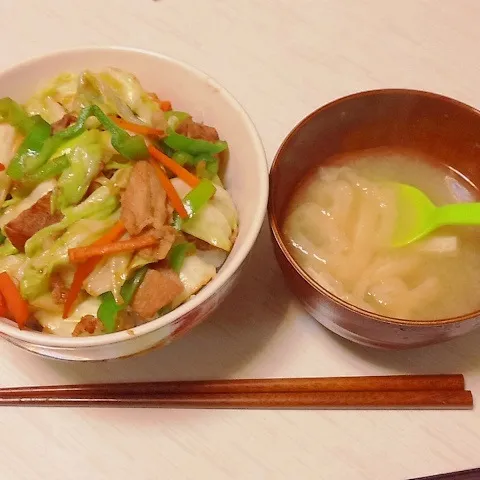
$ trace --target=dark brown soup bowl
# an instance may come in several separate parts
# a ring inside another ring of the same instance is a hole
[[[472,331],[480,325],[480,310],[460,317],[431,321],[410,321],[382,316],[360,309],[338,298],[319,285],[303,271],[288,252],[282,233],[282,227],[288,202],[296,186],[314,167],[325,164],[334,157],[368,149],[385,148],[395,150],[408,150],[443,167],[447,165],[469,179],[477,189],[480,184],[480,112],[464,104],[446,97],[421,91],[389,89],[357,93],[335,101],[313,112],[295,127],[282,144],[275,158],[270,174],[269,217],[276,257],[289,286],[309,313],[328,329],[355,342],[374,347],[395,349],[415,347],[445,341]]]

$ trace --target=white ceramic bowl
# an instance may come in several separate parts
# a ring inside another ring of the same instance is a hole
[[[83,361],[112,359],[130,356],[165,344],[204,320],[226,296],[235,282],[241,266],[249,253],[257,237],[265,215],[268,195],[268,170],[263,146],[254,125],[240,105],[227,91],[208,76],[188,65],[156,53],[132,49],[115,47],[99,48],[94,47],[62,51],[35,58],[12,68],[0,74],[0,97],[9,96],[21,102],[25,100],[47,81],[61,72],[78,72],[86,68],[99,70],[108,66],[114,66],[134,73],[145,88],[171,100],[176,109],[189,111],[195,119],[216,127],[221,137],[229,142],[230,156],[225,179],[226,185],[239,211],[239,235],[232,251],[216,277],[194,297],[167,315],[131,330],[96,337],[66,338],[30,331],[21,331],[8,321],[0,320],[0,335],[5,339],[32,352],[59,359]]]

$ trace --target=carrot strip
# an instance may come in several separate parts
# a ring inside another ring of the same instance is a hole
[[[139,249],[155,245],[159,242],[158,238],[150,234],[145,234],[104,245],[95,245],[73,248],[68,250],[69,258],[72,263],[79,263],[84,262],[92,257],[96,257],[129,251],[139,250]]]
[[[149,152],[154,159],[159,161],[162,165],[175,174],[186,183],[193,188],[198,185],[200,181],[197,177],[181,166],[176,162],[156,148],[152,144],[148,148]]]
[[[0,293],[0,316],[6,317],[7,315],[8,311],[4,297]]]
[[[23,299],[19,290],[8,274],[5,271],[0,274],[0,292],[5,300],[8,308],[20,329],[23,329],[29,317],[29,307],[27,302]]]
[[[165,112],[167,111],[171,111],[172,110],[172,106],[170,101],[165,101],[160,100],[159,103],[161,110]]]
[[[160,137],[164,137],[166,133],[162,130],[153,128],[146,125],[140,125],[132,123],[116,117],[110,117],[118,126],[124,129],[137,134],[142,135],[150,135]]]
[[[179,195],[175,189],[173,185],[161,167],[154,161],[150,159],[150,163],[155,170],[157,176],[169,199],[172,206],[177,212],[181,218],[185,219],[188,218],[188,214]]]
[[[95,268],[97,264],[101,259],[96,257],[90,259],[84,263],[80,264],[77,268],[74,275],[73,281],[69,290],[64,304],[63,315],[64,319],[68,318],[72,307],[78,296],[82,288],[83,283],[85,280],[92,272]]]
[[[125,227],[121,221],[119,221],[107,232],[101,237],[91,244],[96,246],[101,245],[105,245],[113,242],[119,239],[126,231]]]
[[[157,95],[154,93],[150,93],[150,97],[159,105],[162,111],[167,112],[165,111],[170,111],[172,110],[172,106],[171,102],[167,100],[163,100],[159,99]]]
[[[92,273],[96,266],[100,261],[102,257],[94,257],[77,266],[74,276],[73,281],[64,304],[63,318],[68,318],[70,311],[82,288],[84,280]],[[125,233],[125,226],[120,222],[118,222],[105,234],[99,239],[91,245],[98,246],[106,245],[119,239]]]

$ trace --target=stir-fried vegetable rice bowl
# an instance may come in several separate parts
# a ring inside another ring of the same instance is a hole
[[[33,352],[57,358],[76,360],[97,360],[129,356],[165,344],[206,318],[226,296],[256,239],[264,217],[268,193],[268,172],[262,144],[249,118],[236,101],[209,77],[182,63],[154,53],[118,48],[88,48],[55,53],[28,61],[0,75],[0,336]]]

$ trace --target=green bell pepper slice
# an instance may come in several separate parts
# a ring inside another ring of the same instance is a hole
[[[188,215],[189,219],[196,215],[207,202],[212,198],[216,191],[216,188],[210,180],[206,179],[202,179],[198,185],[188,192],[182,200]],[[173,226],[179,230],[181,229],[184,221],[188,221],[188,219],[184,220],[175,212],[173,220]]]
[[[124,130],[119,127],[96,105],[91,106],[86,108],[91,108],[91,114],[97,118],[104,128],[111,133],[111,142],[113,147],[124,157],[130,160],[135,160],[149,157],[148,149],[143,137],[138,135],[131,136]]]
[[[194,243],[186,242],[184,243],[180,243],[173,246],[168,253],[167,258],[169,265],[174,271],[178,273],[181,269],[185,260],[186,256],[196,253],[196,247]]]
[[[186,119],[190,118],[190,114],[180,111],[168,111],[164,113],[164,117],[167,122],[168,127],[175,131],[181,123],[185,121]]]
[[[104,331],[107,333],[111,333],[115,331],[118,313],[126,308],[132,301],[133,297],[144,278],[149,267],[145,266],[135,272],[135,274],[128,280],[124,284],[121,289],[121,295],[124,301],[121,305],[116,302],[112,292],[107,292],[101,296],[102,300],[97,312],[97,316],[104,326]]]
[[[167,129],[169,135],[162,141],[173,150],[186,152],[194,156],[202,154],[210,154],[212,155],[224,151],[228,146],[227,142],[223,141],[210,142],[202,139],[193,139],[177,133],[172,129]]]
[[[171,111],[164,112],[164,116],[167,121],[171,119],[173,117],[175,117],[178,122],[182,122],[188,118],[190,118],[190,114],[186,112],[181,111],[169,110]]]
[[[187,194],[184,196],[183,203],[188,214],[189,218],[191,218],[212,198],[216,191],[216,187],[214,185],[210,180],[206,179],[202,179],[198,185],[194,188]]]
[[[35,122],[34,118],[29,116],[20,105],[9,97],[0,98],[0,120],[5,122],[11,125],[20,131],[23,135],[27,135],[34,126]]]
[[[197,177],[211,179],[217,175],[219,170],[219,159],[209,154],[202,154],[195,157],[196,173]]]
[[[171,157],[171,158],[180,165],[182,166],[186,164],[191,165],[195,164],[194,163],[194,157],[188,153],[186,152],[178,151],[173,153]]]
[[[40,153],[29,164],[26,171],[30,173],[41,167],[61,146],[64,142],[78,136],[86,130],[85,124],[90,117],[95,116],[103,127],[111,133],[111,141],[112,145],[121,155],[130,160],[134,160],[148,157],[148,150],[144,139],[140,136],[131,136],[124,130],[119,127],[96,105],[91,105],[82,109],[76,122],[67,128],[46,139]]]
[[[34,122],[33,126],[27,134],[7,169],[6,172],[13,180],[20,180],[29,169],[31,163],[35,163],[40,151],[41,151],[46,140],[50,137],[51,127],[48,123],[39,116],[34,116],[30,118]]]
[[[70,165],[70,162],[67,155],[61,155],[61,156],[53,158],[38,169],[33,173],[27,176],[27,181],[31,181],[35,183],[40,183],[50,179],[56,177],[60,176],[65,169]]]
[[[163,141],[160,141],[156,143],[157,148],[163,153],[169,157],[172,158],[176,151],[166,145]]]
[[[6,257],[12,255],[19,253],[19,251],[13,245],[8,238],[4,240],[4,241],[0,246],[0,258]]]
[[[204,178],[211,179],[218,174],[219,168],[219,159],[215,156],[205,153],[195,156],[183,151],[177,151],[172,154],[171,158],[181,166],[185,165],[194,166],[196,167],[196,175],[200,178]]]

